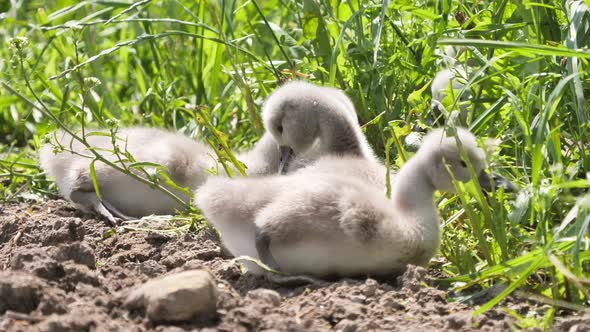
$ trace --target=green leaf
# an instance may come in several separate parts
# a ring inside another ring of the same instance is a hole
[[[99,187],[98,182],[96,176],[95,163],[97,160],[98,159],[93,159],[90,164],[89,166],[90,174],[95,192],[99,200],[102,201],[102,197],[101,196]]]
[[[521,43],[517,42],[498,41],[471,39],[440,39],[437,44],[444,45],[464,46],[477,47],[487,47],[497,49],[501,49],[512,50],[527,55],[563,56],[570,57],[590,58],[590,51],[580,50],[573,50],[562,47],[558,47],[543,45]]]

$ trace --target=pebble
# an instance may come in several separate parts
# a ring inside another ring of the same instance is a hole
[[[160,278],[150,280],[138,288],[132,291],[127,297],[124,304],[126,308],[131,310],[136,309],[145,309],[146,314],[149,319],[154,322],[173,322],[184,321],[199,317],[204,317],[212,315],[216,312],[216,307],[217,293],[214,279],[208,271],[202,270],[191,270],[164,276]]]
[[[358,324],[353,321],[348,319],[344,319],[334,326],[334,330],[338,331],[347,332],[356,332],[358,328]]]
[[[273,290],[261,288],[253,290],[251,290],[248,294],[251,298],[255,299],[259,299],[266,302],[274,307],[276,307],[280,305],[281,301],[281,297],[279,293]]]
[[[365,282],[365,284],[362,290],[363,294],[367,297],[371,297],[375,295],[375,293],[378,288],[378,284],[376,280],[368,278]]]

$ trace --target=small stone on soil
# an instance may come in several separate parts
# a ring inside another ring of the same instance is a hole
[[[154,279],[149,281],[130,293],[124,303],[125,307],[132,310],[143,308],[151,321],[158,322],[165,322],[184,321],[200,317],[207,317],[216,312],[216,294],[215,281],[209,272],[202,270],[190,270]]]
[[[247,292],[249,296],[254,299],[258,299],[264,301],[269,304],[275,307],[279,306],[281,302],[281,297],[279,293],[273,290],[261,288]]]
[[[344,319],[339,322],[334,328],[334,330],[338,331],[347,332],[353,332],[357,331],[358,327],[358,324],[353,321],[346,319]]]
[[[365,284],[362,290],[363,294],[367,297],[371,297],[376,294],[375,293],[378,288],[378,284],[376,280],[368,278],[365,282]]]

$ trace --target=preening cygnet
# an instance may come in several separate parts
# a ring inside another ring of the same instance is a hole
[[[116,218],[140,217],[152,214],[171,214],[180,207],[180,203],[174,200],[170,196],[119,171],[106,164],[98,161],[94,163],[96,177],[102,201],[96,195],[89,168],[94,156],[84,145],[66,133],[61,131],[56,133],[57,139],[64,148],[76,152],[64,151],[54,154],[52,145],[44,145],[39,153],[41,166],[54,179],[65,198],[77,204],[80,209],[89,212],[97,212],[112,223],[116,223]],[[128,160],[124,153],[129,152],[137,162],[147,162],[159,164],[165,167],[167,175],[179,186],[193,188],[204,182],[208,169],[214,165],[214,152],[203,144],[194,141],[183,135],[159,129],[149,128],[126,128],[118,131],[115,144],[120,155],[114,153],[115,148],[110,136],[88,135],[86,138],[89,144],[108,160],[121,166],[119,158],[128,166],[134,162]],[[189,202],[189,195],[172,187],[163,185],[184,201]],[[146,176],[135,169],[136,174]],[[154,170],[153,166],[145,168]]]
[[[308,275],[316,277],[370,275],[381,275],[404,269],[407,264],[425,265],[437,251],[439,240],[439,219],[433,199],[434,190],[454,192],[455,188],[449,170],[459,182],[471,180],[467,160],[463,159],[455,137],[447,135],[442,129],[437,129],[426,136],[420,149],[400,170],[392,184],[391,200],[387,198],[381,188],[355,176],[343,176],[335,172],[328,174],[317,167],[322,161],[290,175],[253,179],[210,179],[197,193],[196,204],[214,226],[221,224],[234,231],[229,234],[222,233],[224,243],[235,256],[245,255],[257,258],[275,269],[291,275]],[[457,137],[482,187],[488,187],[492,184],[484,171],[485,165],[484,152],[477,147],[475,137],[466,130],[457,128]],[[248,263],[251,272],[260,273],[260,269]],[[359,164],[372,162],[360,160]]]
[[[359,126],[354,106],[348,97],[339,89],[318,86],[304,81],[292,81],[278,88],[268,97],[263,106],[262,115],[266,132],[251,150],[239,154],[237,158],[247,166],[247,174],[251,176],[266,175],[278,172],[284,174],[306,166],[322,156],[331,155],[351,155],[362,156],[371,160],[376,159]]]
[[[358,156],[371,160],[376,159],[362,132],[358,122],[353,104],[341,90],[327,87],[321,87],[302,81],[293,81],[283,86],[270,95],[263,108],[263,118],[265,127],[268,132],[280,146],[280,172],[285,173],[309,164],[321,156],[332,155],[347,155]]]

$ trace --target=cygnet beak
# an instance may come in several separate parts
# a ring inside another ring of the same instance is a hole
[[[482,189],[486,191],[491,192],[494,188],[498,188],[502,187],[504,190],[504,192],[518,192],[518,187],[500,175],[492,173],[491,179],[484,169],[478,177],[478,181]]]
[[[280,146],[279,149],[280,156],[279,159],[279,168],[278,172],[282,175],[286,174],[289,165],[294,153],[293,149],[292,149],[288,146]]]

